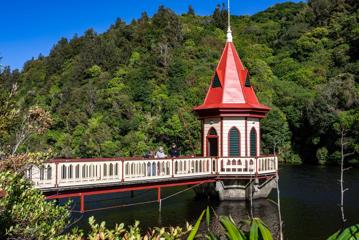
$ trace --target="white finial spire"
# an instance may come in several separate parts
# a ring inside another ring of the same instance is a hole
[[[228,22],[227,37],[227,42],[232,42],[232,33],[230,25],[230,0],[228,0],[227,9],[228,7],[228,14],[227,19],[228,17]]]

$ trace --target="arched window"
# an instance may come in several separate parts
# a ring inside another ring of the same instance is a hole
[[[47,171],[47,180],[51,180],[52,176],[52,167],[49,165],[48,164]]]
[[[80,168],[78,163],[75,168],[75,178],[79,178],[80,174],[79,172]]]
[[[86,166],[87,165],[83,165],[82,168],[82,178],[85,178],[86,176],[86,168],[85,170]]]
[[[66,174],[67,170],[66,172],[67,169],[65,165],[62,166],[62,171],[61,172],[62,174],[61,175],[62,179],[66,179],[67,173]]]
[[[254,127],[253,127],[250,132],[250,156],[256,156],[257,154],[257,133]]]
[[[129,163],[126,163],[125,168],[125,174],[128,175],[129,175]]]
[[[156,176],[156,164],[154,161],[152,164],[152,176]]]
[[[73,167],[71,164],[68,168],[68,177],[70,180],[73,176]]]
[[[135,168],[134,163],[131,163],[131,169],[130,174],[133,175],[134,175],[135,171]]]
[[[107,164],[103,164],[103,175],[106,176],[107,176]]]
[[[87,166],[86,164],[82,166],[82,178],[87,178],[88,176],[88,164]]]
[[[146,163],[143,163],[143,167],[142,172],[143,176],[146,176]]]
[[[229,139],[228,137],[229,143],[229,156],[233,157],[236,156],[240,156],[240,134],[239,130],[235,127],[232,127],[229,132]]]
[[[118,163],[115,163],[114,168],[114,175],[117,176],[118,174]]]
[[[42,165],[40,168],[40,180],[44,180],[44,176],[45,174],[44,173],[45,169]]]
[[[113,176],[113,165],[114,164],[110,163],[109,170],[109,176]]]
[[[149,161],[147,164],[147,176],[151,176],[151,164]]]
[[[93,167],[92,163],[89,167],[89,176],[90,178],[93,177]]]

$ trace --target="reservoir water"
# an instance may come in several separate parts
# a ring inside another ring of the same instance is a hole
[[[340,214],[338,206],[340,195],[338,180],[340,174],[339,167],[326,167],[306,165],[298,166],[280,166],[280,184],[282,215],[284,222],[284,229],[285,239],[294,240],[318,240],[325,239],[340,228]],[[87,212],[83,215],[73,214],[73,219],[80,228],[88,229],[88,217],[94,216],[98,222],[105,221],[108,227],[112,227],[117,223],[133,224],[135,220],[139,220],[141,228],[145,230],[150,227],[157,226],[185,226],[185,221],[194,224],[201,212],[208,205],[212,206],[218,215],[231,215],[237,221],[248,219],[249,209],[249,204],[245,202],[221,202],[205,199],[197,199],[192,189],[165,200],[162,203],[162,210],[159,214],[157,203],[153,203]],[[86,209],[94,209],[140,202],[155,200],[157,195],[154,190],[129,193],[112,194],[86,198]],[[359,169],[352,169],[345,173],[345,184],[349,189],[345,195],[345,213],[349,224],[359,223]],[[276,193],[274,189],[269,199],[256,200],[253,204],[254,216],[259,217],[269,226],[276,236],[278,228],[278,219],[277,206],[272,202],[276,200]],[[163,198],[185,189],[186,186],[162,190]],[[220,229],[218,222],[214,220],[212,224],[212,229]],[[78,204],[75,199],[74,204]]]

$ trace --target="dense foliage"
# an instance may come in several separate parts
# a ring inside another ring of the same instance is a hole
[[[37,151],[52,147],[60,157],[101,157],[142,155],[146,151],[162,145],[166,146],[175,141],[183,154],[199,153],[200,135],[200,125],[191,109],[202,102],[225,42],[226,12],[218,6],[212,16],[197,16],[191,7],[187,13],[179,16],[169,9],[161,6],[154,16],[150,17],[145,13],[138,19],[128,24],[119,19],[105,33],[99,34],[90,29],[81,36],[75,36],[71,39],[61,39],[56,43],[47,57],[40,56],[27,62],[22,71],[3,69],[0,76],[0,99],[3,104],[11,93],[16,95],[15,105],[24,111],[36,105],[51,113],[52,125],[45,135],[34,135],[31,140],[21,146],[18,151]],[[272,152],[274,145],[283,160],[289,161],[336,162],[340,157],[338,144],[339,134],[334,128],[342,111],[358,116],[359,46],[359,19],[358,2],[354,0],[311,0],[307,3],[282,3],[252,16],[232,17],[234,41],[242,61],[249,68],[251,79],[260,100],[274,109],[262,123],[263,153]],[[358,124],[353,124],[347,132],[348,143],[346,151],[353,153],[347,160],[358,158]],[[0,142],[15,141],[14,131],[0,122]],[[0,104],[0,112],[7,106]]]
[[[98,224],[93,217],[89,218],[89,223],[91,230],[85,235],[83,231],[73,227],[70,223],[70,216],[69,205],[62,206],[56,205],[55,201],[45,201],[45,196],[38,190],[32,187],[30,183],[20,174],[9,170],[0,172],[0,188],[5,192],[5,196],[0,197],[0,239],[8,239],[45,240],[49,239],[68,240],[80,240],[84,239],[97,240],[107,239],[111,240],[118,239],[163,239],[180,239],[190,231],[192,228],[188,223],[185,229],[178,227],[160,228],[156,227],[145,232],[140,230],[138,221],[132,226],[126,227],[122,224],[118,224],[114,229],[107,229],[104,222]]]
[[[54,202],[46,202],[44,197],[40,191],[32,187],[30,183],[20,174],[16,174],[11,171],[2,171],[0,174],[0,188],[5,192],[5,196],[0,199],[0,239],[50,239],[59,235],[64,231],[66,226],[69,222],[70,213],[67,209],[67,207],[56,206]]]
[[[16,173],[12,170],[4,170],[0,172],[0,187],[6,194],[0,198],[0,239],[46,239],[69,240],[80,240],[84,239],[95,240],[113,240],[117,239],[146,240],[154,240],[163,239],[170,240],[187,238],[188,240],[199,239],[209,239],[213,240],[222,239],[229,239],[273,240],[272,235],[269,229],[259,218],[243,221],[238,226],[230,216],[211,216],[209,208],[202,212],[202,213],[193,227],[187,223],[185,228],[178,227],[156,227],[146,230],[140,228],[138,220],[131,226],[125,227],[123,223],[117,225],[112,229],[107,228],[105,222],[97,223],[93,217],[89,218],[90,229],[86,234],[80,229],[74,228],[70,222],[70,218],[69,205],[59,206],[55,202],[45,201],[45,198],[39,190],[33,188],[29,182],[20,173]],[[334,233],[328,240],[340,239],[347,240],[353,240],[359,238],[359,225],[354,225]],[[218,230],[212,230],[210,226],[212,221],[219,221],[224,231],[219,235]],[[205,219],[205,226],[204,226],[202,219]]]

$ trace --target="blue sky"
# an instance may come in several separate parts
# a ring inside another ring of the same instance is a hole
[[[82,0],[64,0],[60,1],[42,0],[23,1],[17,0],[8,0],[1,3],[0,26],[0,55],[2,58],[0,64],[4,66],[11,66],[11,69],[18,68],[22,68],[24,62],[40,54],[47,55],[54,44],[62,37],[70,38],[75,34],[82,35],[86,29],[91,28],[100,33],[104,31],[119,18],[129,22],[133,19],[139,17],[145,10],[151,17],[161,4],[172,9],[177,13],[182,13],[187,12],[189,5],[192,5],[197,15],[211,15],[217,3],[227,2],[227,0],[119,0],[106,0],[98,1],[90,0],[86,1]],[[250,15],[263,10],[276,3],[285,2],[285,0],[231,0],[231,15]],[[295,2],[299,2],[299,0],[291,0]]]

